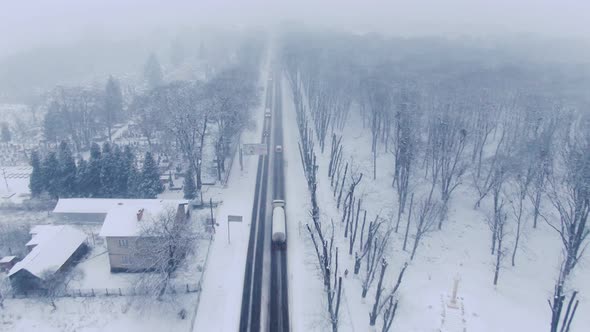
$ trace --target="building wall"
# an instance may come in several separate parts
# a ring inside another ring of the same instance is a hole
[[[151,267],[153,259],[149,257],[142,257],[142,252],[139,248],[153,244],[154,239],[141,238],[135,237],[106,237],[107,248],[109,255],[109,261],[112,272],[137,272],[149,269]]]

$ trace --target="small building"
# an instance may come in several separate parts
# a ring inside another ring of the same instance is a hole
[[[0,272],[8,272],[18,261],[18,257],[16,256],[6,256],[0,259]]]
[[[112,272],[134,272],[147,270],[154,260],[150,257],[141,257],[141,250],[139,250],[143,245],[148,246],[158,239],[142,237],[142,232],[154,224],[163,212],[164,213],[169,209],[174,209],[175,213],[175,218],[181,218],[187,221],[190,217],[190,212],[188,208],[188,201],[184,200],[175,200],[146,199],[142,200],[124,200],[118,204],[108,212],[99,235],[105,237],[108,251],[110,268]]]
[[[11,268],[8,274],[13,289],[18,292],[37,290],[46,288],[46,279],[58,272],[63,271],[74,264],[87,253],[87,248],[86,241],[87,237],[85,233],[71,226],[65,225],[56,226],[50,225],[44,225],[41,227],[34,227],[31,232],[35,232],[32,239],[27,245],[30,249],[29,254]]]

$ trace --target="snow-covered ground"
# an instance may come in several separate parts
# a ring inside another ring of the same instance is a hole
[[[0,331],[15,331],[62,332],[90,332],[107,331],[130,332],[134,331],[149,332],[176,331],[187,331],[190,327],[190,315],[181,320],[178,313],[183,309],[189,312],[196,304],[196,294],[180,294],[172,301],[152,301],[148,303],[142,303],[140,297],[63,298],[55,300],[57,308],[54,312],[51,304],[41,302],[37,299],[6,299],[4,303],[4,309],[0,309]]]
[[[227,186],[222,190],[221,195],[223,202],[215,211],[216,221],[218,225],[204,276],[200,302],[194,324],[193,331],[235,331],[239,329],[240,310],[249,234],[258,160],[258,156],[244,156],[242,171],[238,159],[233,163]],[[241,142],[259,142],[261,137],[264,105],[266,90],[261,94],[261,105],[253,114],[256,121],[256,127],[242,133]],[[243,223],[233,222],[228,226],[227,215],[243,215]],[[261,75],[261,82],[265,82],[268,75],[268,68],[263,68]],[[228,240],[228,227],[231,236]]]
[[[485,203],[477,210],[472,209],[477,197],[467,176],[465,182],[454,194],[449,209],[449,217],[442,230],[429,233],[419,248],[413,262],[409,261],[409,253],[402,251],[404,223],[399,234],[394,234],[386,256],[389,263],[385,286],[391,288],[403,263],[410,262],[399,293],[399,306],[392,330],[397,331],[524,331],[548,331],[550,315],[546,300],[551,297],[560,259],[560,243],[557,234],[544,223],[534,230],[529,223],[525,226],[524,237],[513,268],[508,257],[504,258],[498,286],[493,287],[493,257],[490,253],[491,233],[485,221],[485,211],[489,210]],[[288,193],[289,247],[291,312],[294,331],[323,331],[327,329],[327,310],[324,304],[321,284],[314,251],[306,230],[298,222],[309,222],[308,208],[309,196],[304,180],[298,152],[288,154],[288,149],[298,138],[291,89],[284,80],[283,105],[285,116],[285,154],[288,160]],[[370,145],[370,130],[362,128],[362,121],[353,111],[345,129],[343,141],[345,161],[350,161],[354,171],[365,175],[356,192],[363,198],[363,208],[368,210],[368,219],[373,219],[378,212],[384,219],[395,220],[397,208],[395,189],[391,187],[393,155],[384,153],[379,154],[377,178],[373,181]],[[342,250],[339,270],[349,269],[350,273],[343,283],[344,290],[340,315],[340,331],[369,331],[369,313],[374,301],[375,281],[366,298],[361,299],[361,280],[365,262],[358,277],[353,274],[354,259]],[[332,217],[335,222],[335,246],[348,249],[348,239],[343,238],[344,226],[340,224],[341,213],[336,207],[327,173],[329,141],[324,155],[318,151],[318,196],[322,219],[327,223]],[[587,257],[577,268],[572,283],[580,292],[580,306],[572,327],[573,331],[584,331],[586,326],[590,326],[590,282],[590,270]],[[448,309],[447,302],[456,276],[460,278],[458,293],[460,309]],[[511,250],[513,234],[508,234],[507,251]],[[410,238],[415,233],[411,225]],[[377,326],[380,331],[381,321],[377,320]]]

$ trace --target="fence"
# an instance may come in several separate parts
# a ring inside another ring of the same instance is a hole
[[[71,288],[59,291],[53,297],[97,297],[120,296],[142,296],[149,295],[150,292],[132,287],[123,288],[101,288],[79,289]],[[191,284],[188,283],[184,284],[171,285],[166,289],[165,294],[193,293],[201,291],[201,281],[197,283]],[[23,298],[47,297],[48,293],[45,291],[34,291],[20,292],[18,293],[10,291],[6,296],[14,299]]]
[[[202,284],[205,274],[207,271],[207,265],[209,258],[209,256],[211,245],[214,240],[214,235],[212,234],[209,238],[205,260],[203,266],[203,272],[201,275],[197,284],[199,285],[199,291]],[[197,301],[191,322],[191,331],[193,331],[196,318],[198,312],[198,308],[200,303],[201,292],[200,291],[197,295]]]

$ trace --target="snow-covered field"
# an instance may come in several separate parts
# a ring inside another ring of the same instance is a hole
[[[419,248],[413,262],[409,260],[409,253],[402,251],[404,222],[399,234],[394,234],[386,256],[389,264],[385,282],[386,287],[392,287],[403,263],[410,262],[399,293],[399,306],[392,330],[397,331],[533,331],[547,331],[551,314],[546,300],[551,297],[560,260],[560,241],[557,233],[544,223],[534,230],[530,224],[525,225],[524,238],[516,258],[516,266],[512,267],[508,256],[503,262],[498,286],[493,286],[493,257],[490,253],[491,233],[485,221],[487,207],[484,203],[477,211],[473,207],[477,197],[468,180],[454,194],[449,209],[449,217],[442,230],[429,233]],[[305,184],[298,152],[288,153],[288,148],[295,146],[298,139],[292,95],[288,81],[283,81],[283,105],[285,116],[285,131],[288,185],[289,254],[293,331],[327,331],[327,311],[313,246],[304,227],[300,225],[311,221],[309,215],[309,195]],[[393,155],[384,153],[379,154],[377,178],[373,181],[370,145],[370,130],[362,128],[362,122],[352,111],[343,140],[345,160],[350,161],[354,170],[365,175],[356,192],[363,198],[363,208],[368,210],[368,219],[374,218],[377,213],[387,220],[395,220],[397,208],[395,189],[391,187]],[[354,258],[341,249],[339,270],[350,270],[343,284],[344,291],[340,316],[340,331],[369,331],[369,313],[374,302],[375,281],[365,300],[361,298],[361,280],[365,261],[358,277],[353,274]],[[348,249],[348,239],[343,238],[344,225],[340,225],[341,211],[337,211],[327,172],[329,154],[328,147],[323,155],[318,150],[318,196],[323,222],[335,219],[335,246]],[[587,257],[577,268],[572,283],[581,293],[579,311],[571,328],[575,331],[584,331],[590,324],[589,306],[590,274]],[[455,277],[459,279],[458,297],[460,309],[451,309],[447,305]],[[510,250],[512,234],[507,234],[509,244],[505,246]],[[381,321],[377,320],[377,328],[381,329]],[[415,230],[410,227],[410,237]]]

